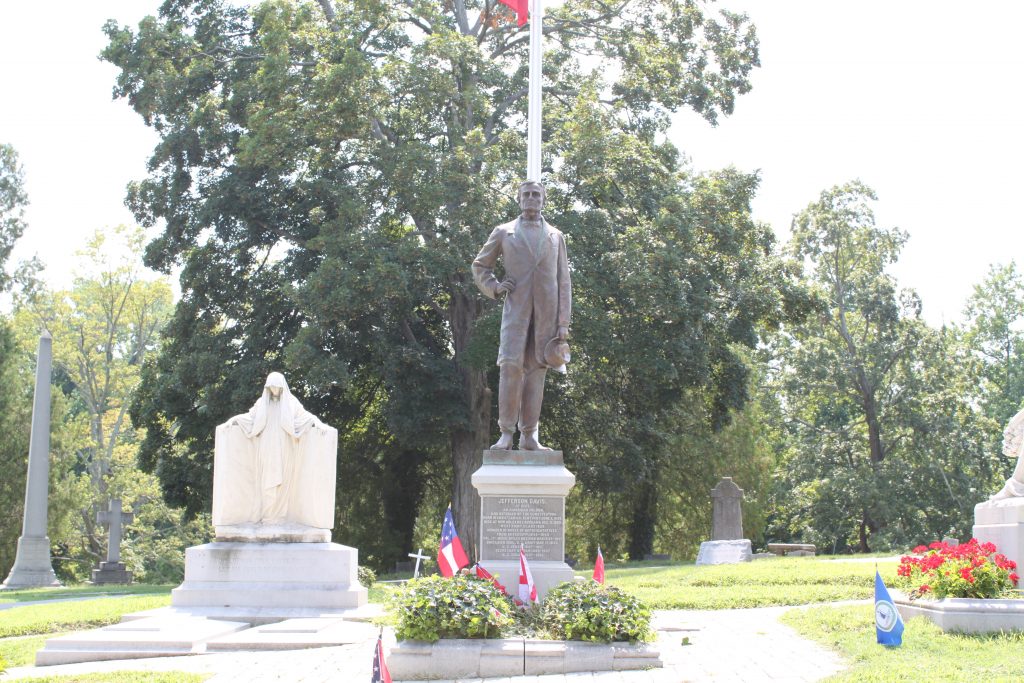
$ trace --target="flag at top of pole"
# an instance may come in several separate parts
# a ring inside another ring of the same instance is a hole
[[[530,181],[541,182],[541,159],[542,111],[541,107],[542,83],[543,32],[542,34],[543,12],[542,0],[499,0],[516,12],[518,25],[523,26],[530,20],[529,83],[527,173],[526,180]]]
[[[499,0],[504,4],[512,9],[516,13],[518,26],[522,26],[526,24],[528,20],[529,0]]]

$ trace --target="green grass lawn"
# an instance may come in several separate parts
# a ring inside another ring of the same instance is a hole
[[[0,604],[46,600],[74,597],[86,597],[102,595],[132,595],[161,594],[168,593],[173,586],[167,585],[145,585],[139,584],[98,586],[90,584],[57,588],[42,588],[6,591],[0,591]]]
[[[821,556],[813,557],[767,559],[741,564],[705,566],[686,564],[651,566],[649,564],[606,565],[606,582],[635,595],[654,609],[723,609],[805,604],[821,602],[870,598],[873,594],[875,564],[871,562],[847,562]],[[894,578],[898,562],[880,557],[878,561],[879,572],[888,583]],[[577,573],[589,578],[591,571]]]
[[[114,671],[114,672],[49,676],[40,678],[36,677],[17,679],[12,680],[31,681],[35,683],[199,683],[212,677],[212,674],[199,674],[182,672]]]
[[[0,639],[0,658],[8,668],[33,665],[35,660],[35,653],[45,645],[47,639],[64,635],[63,631],[41,635],[14,637]]]
[[[164,586],[160,593],[43,604],[28,604],[0,611],[0,638],[81,630],[119,622],[123,614],[166,606],[170,604],[170,589]]]
[[[968,635],[944,633],[930,621],[922,618],[911,619],[906,624],[902,647],[889,649],[876,643],[872,605],[814,608],[788,611],[780,620],[793,627],[804,636],[836,650],[848,661],[850,669],[827,680],[839,683],[870,682],[918,681],[959,683],[963,681],[1018,682],[1024,679],[1024,633],[1017,632],[995,635]]]

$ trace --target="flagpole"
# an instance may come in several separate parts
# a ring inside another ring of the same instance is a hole
[[[530,51],[529,74],[528,141],[527,180],[541,182],[541,152],[542,118],[541,105],[542,83],[542,59],[543,55],[542,36],[543,12],[542,0],[530,0]]]

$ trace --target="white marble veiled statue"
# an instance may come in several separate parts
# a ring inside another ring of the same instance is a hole
[[[1003,488],[990,499],[994,501],[1015,498],[1024,498],[1024,410],[1021,410],[1010,420],[1004,432],[1003,454],[1017,460],[1014,472],[1006,482]]]
[[[333,525],[337,450],[337,430],[324,424],[305,409],[291,393],[282,374],[275,372],[268,376],[262,395],[247,413],[233,417],[216,429],[212,515],[218,541],[328,542]]]

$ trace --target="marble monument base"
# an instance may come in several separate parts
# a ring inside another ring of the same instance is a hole
[[[91,582],[98,585],[109,584],[128,584],[132,583],[132,572],[127,570],[125,564],[118,562],[112,562],[102,561],[98,569],[92,569]]]
[[[331,539],[331,530],[290,522],[269,523],[265,522],[215,526],[215,540],[221,542],[252,542],[263,543],[270,542],[293,543],[329,543]]]
[[[205,545],[191,547],[186,550],[184,583],[172,591],[171,604],[173,608],[206,607],[236,608],[244,612],[257,608],[301,608],[317,610],[333,610],[359,607],[367,603],[367,590],[357,582],[358,551],[354,548],[332,543],[241,543],[216,541]]]
[[[62,586],[52,568],[50,553],[50,542],[48,537],[20,536],[18,542],[15,562],[7,578],[0,588],[9,590],[42,587],[57,587]]]
[[[1017,563],[1018,567],[1024,567],[1024,498],[1016,497],[980,503],[975,506],[975,523],[973,527],[973,537],[980,542],[990,542],[996,545],[997,551],[1003,554],[1009,559]]]
[[[723,540],[702,542],[696,560],[696,565],[710,565],[748,562],[753,560],[751,540],[746,539],[739,539],[735,540]]]
[[[541,601],[551,588],[564,581],[573,581],[573,571],[564,561],[565,499],[575,482],[575,477],[564,465],[561,451],[486,450],[483,455],[483,464],[472,476],[472,482],[481,497],[481,535],[479,549],[480,564],[499,579],[514,596],[517,592],[519,569],[519,550],[523,546]]]

